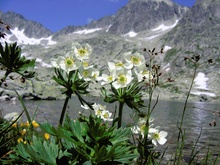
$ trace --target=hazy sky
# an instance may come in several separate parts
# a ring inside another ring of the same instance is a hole
[[[119,9],[127,4],[129,0],[0,0],[0,11],[6,12],[9,11],[13,11],[24,16],[27,19],[36,21],[42,24],[47,28],[54,32],[58,31],[67,26],[72,25],[76,26],[80,25],[84,25],[88,23],[92,20],[97,20],[105,16],[111,15],[116,13]],[[181,5],[192,7],[196,0],[172,0]]]

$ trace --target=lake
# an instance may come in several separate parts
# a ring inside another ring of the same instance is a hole
[[[187,108],[185,115],[183,128],[186,130],[186,146],[185,144],[186,151],[190,151],[198,137],[201,131],[201,136],[198,144],[199,148],[206,146],[210,143],[211,150],[213,150],[215,154],[220,152],[220,119],[219,114],[213,115],[213,112],[217,112],[220,111],[220,103],[194,102],[196,103],[188,103]],[[154,118],[154,126],[161,126],[161,130],[167,131],[168,133],[167,141],[166,146],[168,145],[169,147],[167,152],[170,153],[174,150],[178,132],[177,125],[181,118],[184,102],[176,101],[162,101],[160,99],[152,115]],[[36,121],[42,122],[43,121],[49,121],[52,125],[57,125],[58,123],[64,100],[52,101],[46,101],[25,101],[26,106],[30,114],[32,114],[32,116],[37,109]],[[76,118],[81,110],[85,115],[91,113],[87,110],[83,110],[80,106],[79,100],[74,97],[68,103],[67,113],[72,117]],[[11,101],[0,102],[0,109],[3,110],[3,116],[7,112],[15,112],[13,111],[22,112],[22,107],[19,101],[17,100],[15,106]],[[130,115],[133,111],[126,107],[123,111],[125,115],[123,119],[125,125],[132,121]],[[87,101],[99,103],[103,104],[104,102],[95,97],[86,98]],[[108,110],[114,113],[115,105],[111,104],[106,104]],[[214,117],[218,125],[214,126],[209,126],[209,124],[213,119]],[[206,154],[207,148],[202,151]]]

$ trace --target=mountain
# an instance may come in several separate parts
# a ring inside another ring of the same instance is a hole
[[[32,21],[25,19],[22,15],[14,13],[15,12],[10,12],[4,13],[0,12],[0,16],[1,20],[3,20],[6,24],[10,25],[11,29],[19,28],[17,29],[20,30],[24,30],[24,33],[27,37],[32,38],[38,38],[47,37],[51,35],[52,35],[52,33],[49,29],[45,28],[42,24],[35,22],[37,21]]]
[[[86,29],[92,29],[101,28],[109,33],[114,34],[125,34],[131,31],[138,32],[149,30],[158,26],[162,23],[166,24],[173,24],[177,20],[181,18],[185,14],[188,9],[187,7],[180,6],[176,4],[169,0],[164,1],[154,0],[130,0],[128,4],[120,9],[115,15],[105,17],[96,21],[93,21],[84,27]],[[84,28],[76,27],[71,27],[72,26],[65,28],[56,34],[57,37],[60,33],[65,34],[71,33],[77,30],[81,30]]]
[[[12,12],[0,13],[0,19],[11,25],[12,33],[7,35],[6,39],[8,42],[18,40],[24,55],[29,58],[37,58],[37,80],[32,80],[26,87],[27,93],[22,94],[26,96],[37,97],[45,99],[50,98],[56,98],[60,95],[57,91],[56,85],[52,85],[51,78],[50,58],[65,54],[71,47],[73,41],[89,43],[94,49],[90,62],[100,69],[105,68],[107,61],[111,61],[117,58],[121,58],[121,54],[126,51],[135,49],[140,50],[144,48],[151,49],[155,48],[157,49],[164,48],[165,54],[159,57],[157,61],[161,62],[161,67],[170,71],[165,74],[175,77],[175,85],[167,87],[164,93],[160,91],[160,95],[166,99],[168,95],[171,99],[177,98],[182,99],[187,91],[189,85],[184,82],[189,82],[191,75],[183,71],[187,70],[182,61],[184,55],[189,55],[193,52],[204,54],[203,61],[211,58],[219,60],[219,32],[218,34],[220,13],[219,6],[219,0],[197,0],[196,4],[191,8],[178,5],[169,0],[130,0],[128,4],[121,8],[118,12],[113,15],[105,17],[90,23],[85,26],[68,26],[59,31],[54,34],[39,23],[25,19],[23,16]],[[209,87],[199,89],[196,95],[202,95],[211,96],[215,90],[215,96],[220,96],[220,91],[214,87],[219,83],[219,76],[218,70],[219,64],[218,62],[209,67],[202,67],[198,76],[203,74],[203,79],[198,79],[203,82],[209,78],[209,82],[204,82]],[[17,89],[22,89],[22,84],[16,83]],[[4,93],[10,93],[10,90],[4,89]],[[218,76],[212,76],[216,73]],[[185,80],[183,83],[183,77]]]
[[[168,45],[173,48],[167,52],[164,61],[169,63],[175,77],[180,77],[181,74],[186,68],[182,58],[189,56],[192,56],[193,54],[200,55],[200,63],[204,63],[210,59],[214,60],[214,64],[210,65],[204,65],[204,64],[199,67],[198,71],[204,74],[209,80],[208,82],[209,90],[206,89],[203,93],[206,93],[210,91],[215,91],[216,95],[219,95],[219,91],[216,88],[220,82],[219,80],[220,76],[219,67],[220,69],[220,59],[219,55],[220,53],[219,49],[220,41],[220,35],[219,31],[220,27],[220,0],[197,0],[195,5],[189,10],[179,22],[178,25],[169,32],[163,36],[161,40],[164,45]],[[191,74],[188,75],[192,76]]]

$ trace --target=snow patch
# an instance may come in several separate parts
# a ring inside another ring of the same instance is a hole
[[[147,41],[157,37],[161,34],[159,34],[152,36],[144,38],[147,40]]]
[[[125,36],[134,37],[138,34],[133,31],[130,31],[130,32],[124,35]]]
[[[16,42],[19,44],[30,45],[52,45],[56,44],[56,42],[52,40],[52,36],[45,38],[35,39],[37,38],[31,38],[27,37],[24,33],[24,29],[22,30],[20,30],[17,28],[13,29],[11,29],[12,34],[7,34],[5,37],[5,41],[9,43]]]
[[[209,92],[191,92],[191,94],[198,95],[203,95],[201,94],[206,95],[212,97],[213,97],[217,96],[213,93]]]
[[[72,33],[81,34],[87,34],[92,33],[96,31],[102,30],[102,28],[98,28],[94,29],[86,29],[74,32]]]
[[[164,52],[168,51],[169,50],[173,48],[169,46],[165,46],[164,48]]]
[[[106,30],[107,33],[112,25],[109,25]]]
[[[211,97],[215,97],[216,95],[214,93],[208,92],[209,89],[208,88],[207,81],[210,79],[206,77],[204,73],[200,72],[199,72],[196,77],[194,81],[196,83],[194,84],[198,86],[194,88],[200,90],[204,90],[203,91],[191,92],[191,94],[198,95],[199,95],[203,94]]]
[[[43,60],[39,58],[36,58],[36,62],[39,62],[43,68],[44,67],[51,68],[53,66],[44,62],[42,62]]]
[[[206,77],[204,73],[199,72],[194,81],[196,83],[194,84],[198,86],[194,88],[205,90],[209,90],[207,87],[207,81],[210,79]]]
[[[166,31],[166,30],[174,28],[177,24],[179,20],[176,20],[174,24],[169,26],[164,25],[164,24],[159,25],[157,28],[151,30],[154,31]]]

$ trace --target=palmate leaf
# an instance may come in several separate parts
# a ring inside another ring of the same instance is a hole
[[[90,83],[83,80],[84,79],[79,79],[78,73],[79,72],[75,70],[68,73],[65,71],[59,68],[55,68],[55,70],[56,76],[53,76],[52,79],[54,80],[59,84],[65,88],[65,89],[63,93],[67,95],[70,98],[72,94],[76,91],[80,94],[85,94],[89,93],[86,89],[88,88],[89,84]]]
[[[110,140],[113,145],[117,143],[121,143],[124,142],[129,139],[130,135],[131,135],[131,131],[130,128],[118,128],[120,129],[116,129],[114,130],[112,135],[111,140]]]
[[[1,65],[6,69],[8,73],[6,74],[10,74],[12,71],[21,75],[25,78],[31,78],[33,77],[35,72],[33,71],[35,66],[35,59],[30,60],[25,58],[24,55],[22,58],[21,55],[21,48],[17,46],[17,43],[9,44],[6,41],[5,44],[4,49],[1,43],[0,44],[0,65]]]
[[[85,136],[87,131],[87,127],[86,127],[85,123],[78,122],[80,121],[78,120],[74,121],[70,119],[70,118],[67,114],[66,116],[66,120],[65,118],[64,126],[62,128],[62,132],[65,133],[65,131],[69,131],[70,132],[72,137],[75,137],[73,138],[78,140],[77,141],[85,142],[84,141],[83,135],[84,136]]]
[[[18,144],[17,150],[16,154],[17,154],[26,160],[32,162],[38,162],[52,165],[56,165],[57,159],[59,159],[65,156],[69,156],[69,154],[66,150],[64,151],[60,150],[58,144],[56,144],[56,141],[52,136],[49,141],[44,141],[35,136],[33,136],[32,142],[31,146],[30,144],[21,144],[23,143]]]
[[[112,138],[112,133],[114,129],[115,128],[108,128],[108,126],[107,124],[103,125],[103,123],[102,119],[98,117],[94,117],[90,116],[88,121],[87,124],[88,129],[87,130],[87,134],[92,140],[95,143],[102,145],[106,145],[111,144],[110,142],[111,136]]]

